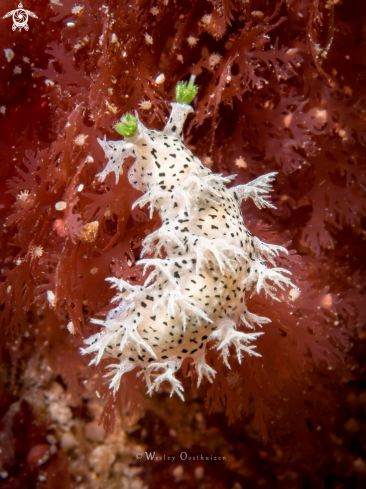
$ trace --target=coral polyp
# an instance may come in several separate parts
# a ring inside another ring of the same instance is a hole
[[[267,199],[275,173],[269,173],[245,185],[226,188],[235,176],[224,177],[220,174],[213,174],[183,143],[182,130],[186,117],[193,109],[188,103],[195,97],[196,90],[191,79],[187,86],[181,82],[177,87],[177,102],[173,103],[169,120],[162,132],[148,129],[131,115],[125,116],[115,128],[126,137],[123,141],[99,140],[108,160],[106,167],[98,176],[101,182],[113,171],[117,182],[127,158],[134,157],[135,162],[127,174],[131,185],[145,193],[132,207],[150,205],[150,218],[157,210],[162,221],[162,226],[143,240],[142,259],[136,264],[144,266],[144,272],[150,271],[143,286],[132,285],[124,280],[112,277],[108,279],[119,292],[113,300],[118,304],[108,315],[105,321],[92,320],[103,327],[102,331],[89,338],[83,353],[96,353],[96,358],[91,362],[98,364],[102,358],[115,358],[118,362],[108,365],[112,379],[110,386],[116,392],[123,374],[139,366],[150,395],[159,388],[163,381],[170,382],[172,390],[182,398],[183,387],[175,375],[185,358],[192,358],[198,377],[198,386],[204,377],[212,382],[216,372],[205,361],[207,343],[211,342],[229,369],[230,346],[234,346],[239,364],[244,354],[259,356],[252,343],[263,332],[243,332],[238,330],[239,324],[251,329],[270,321],[247,310],[245,297],[249,294],[263,292],[274,299],[276,289],[292,285],[285,269],[276,267],[275,258],[280,252],[287,253],[284,247],[263,243],[246,228],[241,211],[241,201],[251,198],[258,207],[274,207]]]

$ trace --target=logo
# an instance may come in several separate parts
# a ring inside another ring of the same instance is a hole
[[[3,16],[4,19],[9,17],[12,16],[13,18],[13,23],[12,30],[14,31],[18,28],[20,32],[23,27],[27,32],[29,30],[28,21],[28,16],[30,16],[34,18],[38,18],[34,13],[28,10],[23,9],[23,4],[19,2],[18,9],[10,11]]]

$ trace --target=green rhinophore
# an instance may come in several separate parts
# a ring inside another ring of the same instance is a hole
[[[118,122],[115,126],[115,130],[120,134],[126,137],[131,137],[135,135],[137,130],[137,119],[132,115],[127,113],[121,118],[120,122]]]
[[[188,84],[184,82],[178,82],[176,86],[176,100],[178,103],[185,104],[190,104],[190,103],[194,98],[197,94],[198,90],[198,88],[194,83],[195,79],[195,75],[191,75],[190,79],[188,83]]]

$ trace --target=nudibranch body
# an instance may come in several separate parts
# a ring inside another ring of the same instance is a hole
[[[250,233],[244,224],[240,206],[243,199],[252,198],[258,207],[274,207],[266,200],[274,174],[265,175],[247,184],[228,189],[226,185],[236,176],[226,177],[213,173],[201,163],[183,143],[182,128],[187,115],[194,110],[189,104],[177,102],[173,103],[170,117],[163,131],[148,130],[133,116],[123,117],[120,130],[126,136],[123,141],[99,141],[108,159],[108,164],[98,177],[102,180],[113,171],[117,181],[123,170],[123,163],[131,155],[136,159],[128,174],[131,185],[145,193],[133,206],[150,204],[150,217],[156,208],[162,220],[162,226],[143,240],[142,256],[147,254],[151,257],[138,261],[150,272],[143,286],[135,286],[116,278],[107,279],[120,291],[114,300],[119,303],[108,315],[105,321],[93,320],[104,327],[102,331],[85,341],[89,345],[82,353],[96,353],[96,358],[92,361],[97,364],[102,358],[113,357],[118,362],[108,366],[111,370],[107,375],[113,377],[110,386],[116,392],[123,374],[139,366],[151,396],[164,380],[170,382],[173,391],[183,399],[181,384],[174,375],[186,357],[192,357],[198,376],[198,386],[204,377],[212,382],[216,372],[205,362],[205,352],[208,342],[212,342],[228,367],[229,347],[234,345],[239,363],[244,353],[259,356],[250,343],[263,333],[237,331],[239,321],[249,328],[267,323],[269,319],[252,314],[246,309],[245,294],[262,291],[274,298],[274,288],[292,285],[289,279],[283,275],[289,271],[275,266],[275,257],[279,251],[288,252],[284,248],[264,243]]]

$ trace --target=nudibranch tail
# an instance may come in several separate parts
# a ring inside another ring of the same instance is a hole
[[[151,396],[163,382],[169,382],[173,391],[183,399],[183,387],[175,376],[185,358],[192,358],[198,377],[198,386],[204,378],[213,383],[216,371],[205,362],[207,345],[210,341],[229,369],[230,348],[234,347],[239,364],[244,355],[260,356],[252,343],[263,333],[237,331],[238,323],[252,329],[265,325],[271,320],[249,312],[246,305],[248,295],[264,291],[265,295],[277,300],[276,290],[293,286],[285,269],[276,267],[276,258],[279,252],[288,252],[285,248],[264,243],[250,233],[244,223],[240,205],[242,201],[251,198],[259,208],[274,207],[267,199],[276,173],[264,175],[249,183],[228,189],[226,185],[234,178],[213,174],[184,144],[182,138],[183,124],[192,108],[189,104],[197,93],[192,77],[189,84],[177,84],[177,102],[173,103],[169,119],[162,132],[146,129],[136,117],[126,114],[115,127],[126,138],[121,141],[98,140],[109,162],[98,177],[102,182],[110,172],[114,172],[117,182],[126,159],[131,156],[136,159],[128,174],[130,185],[144,193],[132,206],[150,206],[150,218],[154,211],[158,211],[163,225],[144,239],[141,256],[151,255],[136,263],[144,266],[145,282],[143,286],[132,285],[123,280],[114,278],[108,279],[119,292],[114,299],[117,304],[104,321],[93,321],[103,326],[101,332],[86,341],[88,347],[81,351],[85,354],[95,353],[95,364],[104,358],[113,358],[117,362],[109,366],[110,387],[116,392],[123,374],[138,366]]]

